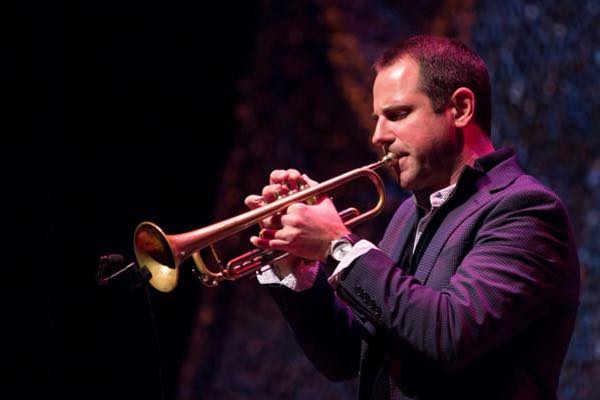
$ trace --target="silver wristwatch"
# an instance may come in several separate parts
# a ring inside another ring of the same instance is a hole
[[[352,249],[355,242],[353,239],[348,236],[341,237],[342,238],[331,241],[329,249],[329,256],[335,263],[339,263]]]

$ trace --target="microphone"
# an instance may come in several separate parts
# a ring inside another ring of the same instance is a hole
[[[96,281],[99,286],[106,286],[112,282],[121,281],[126,280],[126,285],[131,290],[136,288],[148,281],[152,276],[149,270],[144,266],[140,267],[136,262],[131,262],[125,266],[125,257],[120,254],[105,254],[100,257],[96,278]]]

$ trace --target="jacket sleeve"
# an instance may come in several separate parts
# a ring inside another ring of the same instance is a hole
[[[328,282],[324,272],[320,270],[312,287],[301,292],[295,292],[285,287],[269,285],[269,290],[279,307],[293,332],[296,339],[306,355],[316,368],[326,377],[331,380],[342,380],[354,378],[358,375],[361,353],[361,346],[362,326],[358,324],[352,312],[345,304],[341,302]]]
[[[578,295],[578,266],[568,218],[563,205],[555,195],[543,189],[512,194],[497,202],[481,220],[472,246],[458,266],[452,264],[453,257],[447,257],[448,267],[456,271],[446,287],[437,290],[423,285],[412,276],[405,275],[386,254],[379,250],[372,250],[354,262],[340,281],[337,290],[355,313],[359,322],[382,332],[397,347],[410,349],[441,368],[448,370],[461,370],[474,360],[515,336],[532,321],[548,312],[550,308],[560,303],[576,303]],[[436,264],[436,268],[443,268],[441,257]]]

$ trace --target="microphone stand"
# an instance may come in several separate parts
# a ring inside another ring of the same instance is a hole
[[[145,295],[147,302],[153,330],[154,334],[154,338],[158,359],[158,371],[161,400],[165,400],[165,387],[162,360],[162,354],[158,332],[158,328],[152,304],[149,288],[145,283],[149,281],[152,275],[146,266],[141,267],[135,262],[131,262],[125,266],[124,256],[120,254],[107,254],[100,257],[96,280],[98,286],[106,286],[112,283],[119,282],[123,283],[131,290],[135,289],[143,285]]]

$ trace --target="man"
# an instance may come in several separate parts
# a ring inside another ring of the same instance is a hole
[[[479,56],[457,41],[436,37],[420,36],[409,38],[384,54],[375,66],[377,74],[373,88],[373,109],[377,123],[372,142],[397,156],[394,166],[399,185],[414,195],[399,206],[378,246],[354,235],[345,227],[331,201],[324,197],[316,205],[294,204],[284,214],[264,221],[260,236],[250,240],[259,247],[288,251],[297,257],[259,276],[260,282],[268,285],[306,355],[321,372],[331,379],[349,379],[360,375],[359,399],[555,399],[561,365],[572,333],[578,303],[579,268],[571,227],[565,208],[555,194],[519,168],[511,149],[494,150],[490,138],[490,87],[486,66]],[[315,183],[295,170],[275,170],[261,196],[249,196],[245,203],[253,209],[295,188],[298,180]]]

